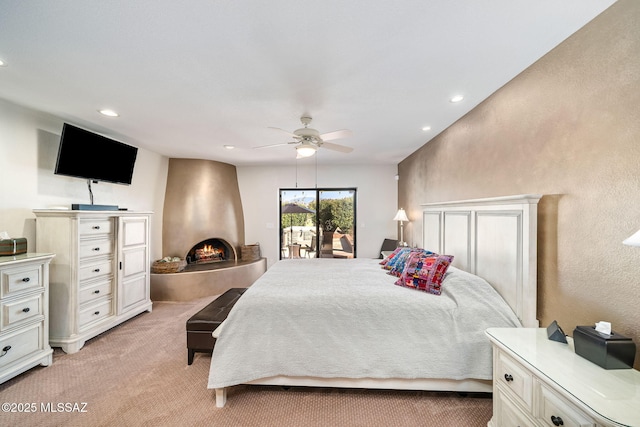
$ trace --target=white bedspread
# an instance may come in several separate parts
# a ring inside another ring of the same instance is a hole
[[[490,285],[478,277],[450,267],[444,282],[442,295],[438,296],[394,285],[395,278],[382,270],[376,259],[312,259],[308,260],[282,260],[274,265],[244,293],[231,311],[219,335],[212,358],[208,384],[208,388],[221,388],[273,376],[306,376],[326,378],[403,378],[492,379],[491,346],[483,331],[489,327],[517,327],[521,325],[514,313]]]

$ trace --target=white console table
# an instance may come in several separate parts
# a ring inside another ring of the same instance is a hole
[[[486,332],[493,346],[494,381],[493,390],[493,419],[488,423],[489,427],[512,426],[640,426],[640,372],[633,369],[606,370],[575,353],[572,339],[568,337],[569,344],[549,340],[545,328],[490,328]]]

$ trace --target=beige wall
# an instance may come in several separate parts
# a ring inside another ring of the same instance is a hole
[[[640,2],[621,0],[416,152],[399,164],[399,205],[407,207],[410,218],[421,218],[420,203],[530,193],[544,194],[540,204],[538,250],[538,317],[543,327],[556,319],[570,336],[576,325],[589,325],[601,320],[611,321],[615,331],[632,337],[640,350],[640,249],[622,245],[621,241],[640,228]],[[412,243],[421,244],[421,226],[418,220],[407,228]],[[640,366],[640,355],[636,356],[636,367]]]

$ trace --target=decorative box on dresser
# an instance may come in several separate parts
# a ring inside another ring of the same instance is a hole
[[[489,427],[513,426],[640,426],[640,372],[633,369],[606,370],[575,353],[572,339],[567,336],[568,344],[549,340],[545,328],[491,328],[485,331],[493,346],[493,419],[488,423]]]
[[[36,220],[36,247],[42,251],[54,252],[57,256],[51,264],[50,328],[49,341],[52,347],[61,347],[67,354],[79,351],[89,339],[143,312],[152,310],[150,292],[149,225],[151,212],[63,210],[35,210]]]
[[[47,253],[28,253],[14,256],[0,256],[0,384],[37,365],[49,366],[52,362],[52,350],[48,341],[48,329],[49,325],[48,310],[49,286],[49,264],[55,255]]]

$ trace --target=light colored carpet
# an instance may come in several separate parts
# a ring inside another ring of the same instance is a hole
[[[145,313],[91,340],[77,353],[68,355],[55,348],[53,363],[50,367],[37,367],[0,385],[0,402],[21,404],[37,410],[31,413],[0,412],[0,425],[25,426],[333,426],[485,426],[492,415],[492,401],[489,395],[460,396],[454,393],[415,392],[315,388],[293,388],[286,390],[280,387],[238,386],[230,389],[226,408],[216,408],[213,390],[207,390],[207,379],[211,357],[197,352],[192,366],[187,365],[185,324],[187,319],[213,299],[208,297],[191,302],[155,302],[152,313]],[[66,403],[70,409],[83,409],[87,412],[45,412],[46,407],[55,408]]]

